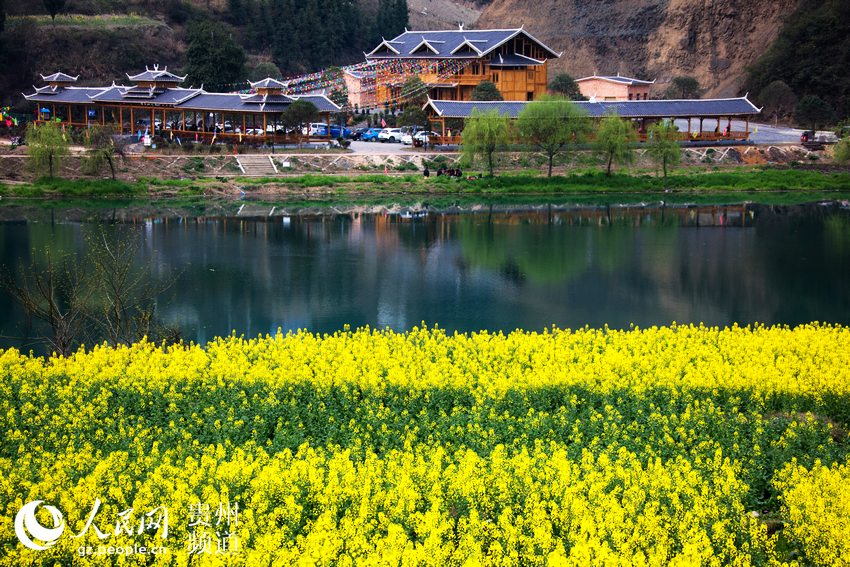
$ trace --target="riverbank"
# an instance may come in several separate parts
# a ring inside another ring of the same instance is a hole
[[[756,167],[709,170],[691,168],[679,170],[666,178],[645,172],[615,174],[607,176],[597,171],[583,171],[547,178],[534,173],[521,172],[489,177],[470,176],[462,179],[434,176],[427,178],[417,174],[372,174],[350,175],[310,174],[285,177],[203,177],[191,179],[169,179],[143,178],[137,181],[90,179],[42,179],[29,183],[7,183],[0,185],[0,196],[7,199],[104,198],[141,198],[150,197],[173,198],[199,197],[216,198],[295,198],[326,199],[344,197],[415,197],[420,198],[449,197],[542,196],[598,195],[615,197],[639,194],[669,199],[675,196],[709,197],[713,195],[733,195],[748,200],[754,195],[767,192],[794,192],[810,200],[833,198],[836,193],[850,192],[850,170],[834,166],[798,167]]]

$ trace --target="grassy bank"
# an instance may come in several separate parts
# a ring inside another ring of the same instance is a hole
[[[666,178],[645,174],[617,174],[608,176],[596,171],[580,172],[548,178],[526,172],[500,175],[492,178],[472,175],[463,179],[440,177],[425,178],[417,174],[393,175],[374,174],[352,175],[314,174],[258,178],[249,177],[173,179],[142,178],[136,181],[40,179],[34,183],[0,185],[0,195],[6,197],[29,198],[70,197],[185,196],[217,195],[248,196],[354,196],[417,195],[462,197],[499,196],[565,196],[596,195],[620,199],[628,195],[664,195],[665,201],[676,195],[689,200],[715,197],[723,195],[751,200],[749,195],[770,192],[793,192],[809,200],[827,198],[835,193],[850,191],[850,173],[842,171],[766,168],[744,168],[732,170],[712,171],[684,170]]]

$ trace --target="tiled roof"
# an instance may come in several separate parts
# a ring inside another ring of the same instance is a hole
[[[647,81],[628,77],[618,76],[592,75],[594,76],[584,77],[576,80],[576,82],[580,82],[595,79],[603,80],[616,83],[630,85],[652,85],[656,81]]]
[[[271,88],[282,89],[286,87],[284,83],[271,78],[266,78],[256,82],[249,82],[251,87],[255,89],[258,88]]]
[[[25,98],[30,101],[39,102],[64,103],[88,103],[92,102],[91,97],[101,93],[105,90],[104,88],[90,87],[66,87],[49,92],[38,92],[30,94],[24,94]]]
[[[249,95],[242,95],[242,101],[246,103],[257,104],[286,104],[292,101],[292,99],[286,95],[270,94],[263,95],[259,94],[253,94]]]
[[[41,75],[43,81],[53,83],[71,83],[76,82],[79,77],[80,76],[74,77],[61,72],[57,72],[47,76]]]
[[[391,40],[385,40],[368,55],[369,59],[406,57],[435,58],[466,58],[486,55],[520,34],[524,35],[544,49],[553,59],[560,55],[520,28],[521,29],[487,30],[408,31]]]
[[[155,81],[158,82],[172,82],[176,83],[183,82],[186,78],[186,76],[181,77],[177,75],[167,71],[167,67],[160,69],[155,65],[153,69],[147,68],[144,72],[131,76],[127,74],[128,79],[132,81],[139,82]]]
[[[510,55],[504,55],[499,54],[494,56],[491,60],[490,65],[492,67],[528,66],[542,65],[546,61],[541,61],[519,54],[514,53]]]
[[[725,99],[659,100],[627,101],[602,101],[598,102],[578,101],[573,102],[593,118],[613,114],[626,118],[659,117],[694,117],[754,115],[761,112],[746,97]],[[497,101],[493,102],[429,100],[425,106],[433,109],[438,116],[449,118],[468,118],[474,109],[481,111],[497,110],[502,114],[515,118],[527,105],[535,102],[515,101]]]
[[[235,93],[208,93],[201,89],[173,88],[152,89],[143,87],[118,85],[114,84],[107,87],[48,87],[35,88],[35,92],[23,95],[28,101],[49,103],[110,104],[157,106],[171,107],[178,109],[203,111],[269,113],[283,112],[294,100],[303,100],[313,103],[320,112],[338,112],[341,108],[323,95],[318,94],[300,95],[243,95]]]
[[[143,89],[118,85],[113,85],[100,91],[101,92],[92,97],[93,102],[110,103],[108,102],[130,104],[137,101],[139,104],[173,106],[200,94],[202,91],[198,89],[190,89],[176,88],[160,90]]]

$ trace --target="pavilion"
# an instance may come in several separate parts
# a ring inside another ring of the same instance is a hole
[[[742,141],[750,138],[750,119],[762,111],[745,97],[713,99],[608,101],[572,101],[593,120],[599,120],[605,116],[613,114],[634,122],[640,139],[645,140],[648,126],[665,119],[687,121],[687,130],[680,133],[682,140],[707,141],[736,140]],[[494,110],[515,120],[528,104],[540,104],[536,102],[516,101],[474,101],[428,100],[423,109],[428,113],[432,129],[440,134],[438,144],[460,144],[460,133],[457,129],[453,133],[446,121],[462,121],[468,119],[474,111],[484,112]],[[745,123],[742,130],[733,130],[733,120]]]
[[[208,92],[202,88],[181,87],[186,78],[155,66],[135,75],[127,75],[128,85],[114,84],[102,87],[75,86],[78,78],[59,72],[41,77],[46,84],[23,97],[37,104],[35,112],[37,122],[55,121],[63,125],[83,128],[95,125],[112,126],[120,135],[148,131],[157,135],[209,142],[217,141],[235,143],[285,143],[299,137],[287,132],[282,119],[283,112],[296,100],[303,100],[314,104],[325,123],[330,124],[330,115],[340,111],[340,107],[323,95],[284,95],[285,83],[269,78],[250,84],[253,92],[249,94]],[[323,139],[331,137],[329,128]]]

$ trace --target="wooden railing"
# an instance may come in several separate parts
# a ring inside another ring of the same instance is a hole
[[[749,139],[750,133],[745,131],[733,131],[728,134],[704,131],[696,136],[692,133],[682,132],[679,133],[678,139],[684,142],[691,141],[741,141]],[[462,136],[456,135],[450,136],[432,136],[429,141],[435,145],[460,145]],[[638,141],[644,142],[648,141],[648,135],[644,133],[638,133]]]
[[[299,137],[291,133],[287,134],[255,134],[228,132],[217,132],[171,129],[156,129],[154,135],[170,140],[174,138],[180,138],[181,142],[201,142],[212,143],[213,139],[218,142],[231,143],[249,143],[260,144],[270,142],[278,144],[292,144],[312,142],[327,142],[331,140],[331,136],[313,136],[303,135]],[[87,123],[82,123],[63,121],[54,121],[36,120],[36,123],[54,122],[63,126],[68,126],[78,128],[85,128],[93,126],[101,126],[101,124],[93,122]],[[128,128],[123,128],[118,124],[108,124],[104,125],[115,128],[116,132],[127,135],[135,135],[137,131],[128,131]]]

